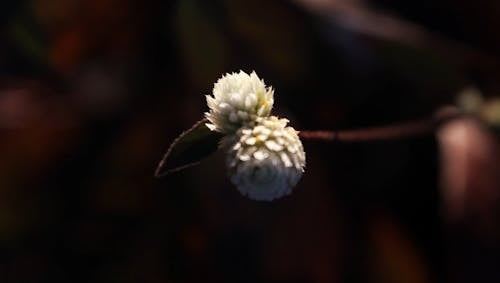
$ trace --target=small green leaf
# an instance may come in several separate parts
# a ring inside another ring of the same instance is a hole
[[[212,131],[204,124],[208,122],[206,119],[202,119],[188,130],[184,132],[177,138],[173,142],[169,147],[166,153],[160,162],[155,172],[155,177],[162,177],[171,173],[176,172],[197,164],[203,159],[214,153],[218,149],[219,143],[222,137],[222,134]]]

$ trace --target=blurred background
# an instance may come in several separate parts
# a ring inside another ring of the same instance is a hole
[[[304,141],[308,165],[303,178],[290,196],[270,203],[252,201],[240,195],[227,179],[222,155],[216,154],[197,166],[157,180],[153,172],[171,140],[200,119],[207,109],[204,95],[210,94],[214,82],[226,72],[253,70],[275,89],[275,113],[289,118],[296,129],[355,129],[389,124],[426,117],[445,104],[454,104],[458,93],[471,87],[489,97],[500,94],[500,36],[500,2],[485,0],[398,1],[394,0],[213,0],[145,1],[123,0],[14,0],[0,3],[0,282],[411,282],[500,282],[500,170],[498,138],[493,131],[471,118],[457,119],[443,126],[435,133],[397,140],[357,143],[331,143]]]

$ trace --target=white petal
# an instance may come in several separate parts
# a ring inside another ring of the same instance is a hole
[[[275,151],[281,151],[283,148],[283,146],[277,143],[273,140],[267,140],[265,143],[266,147],[270,150]]]
[[[285,166],[286,167],[292,167],[293,165],[289,157],[285,152],[281,152],[280,154],[281,160]]]
[[[248,138],[245,142],[245,144],[250,145],[254,145],[256,143],[257,139],[255,137],[252,137]]]
[[[253,155],[253,157],[257,160],[263,160],[269,157],[269,153],[267,151],[263,150],[260,150],[256,151]]]
[[[210,129],[211,131],[215,131],[216,130],[216,126],[212,124],[208,123],[205,123],[206,127]]]

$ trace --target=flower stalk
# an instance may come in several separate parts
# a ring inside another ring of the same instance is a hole
[[[459,117],[461,114],[459,110],[452,106],[446,106],[441,108],[430,118],[404,122],[396,124],[385,126],[362,129],[350,130],[343,130],[333,131],[329,130],[309,131],[300,131],[299,136],[306,140],[329,142],[366,142],[382,140],[408,138],[434,132],[441,124],[455,118]]]

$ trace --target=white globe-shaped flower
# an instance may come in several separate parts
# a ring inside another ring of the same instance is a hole
[[[227,137],[224,145],[228,150],[227,165],[231,181],[243,195],[255,200],[271,201],[289,194],[300,179],[304,171],[305,163],[305,153],[297,132],[291,127],[287,127],[288,120],[272,117],[258,117],[253,127],[245,127],[239,130],[235,135]]]
[[[250,74],[241,71],[238,73],[227,74],[218,80],[214,85],[213,92],[213,96],[207,95],[206,98],[210,111],[205,113],[205,115],[209,122],[205,125],[213,131],[217,131],[226,134],[234,134],[238,129],[247,124],[254,121],[259,117],[264,117],[269,116],[274,102],[273,96],[274,92],[271,87],[267,87],[254,71]]]

